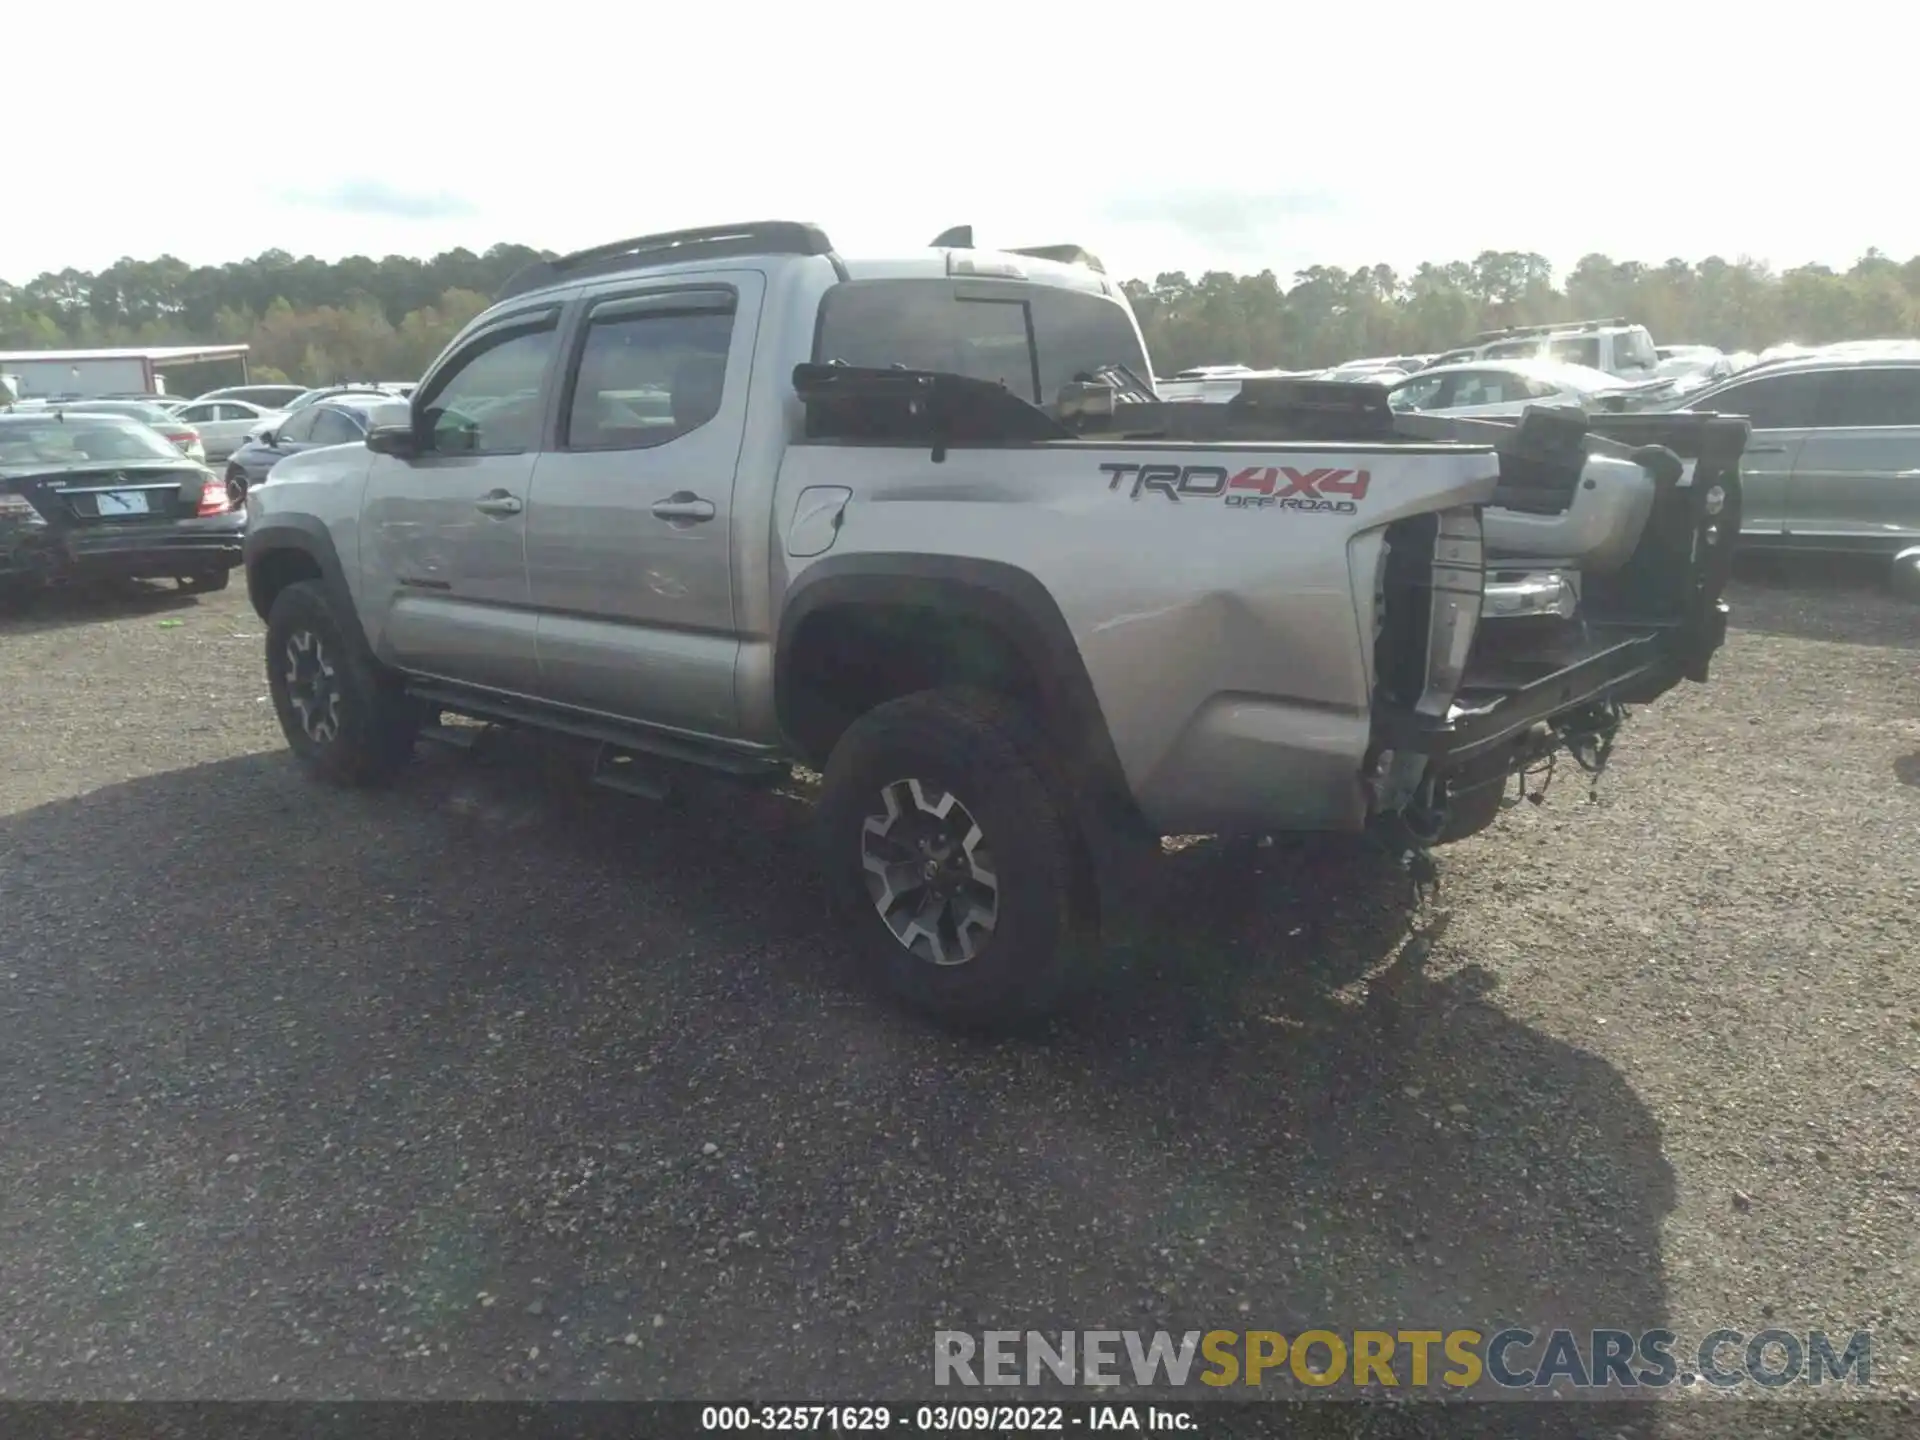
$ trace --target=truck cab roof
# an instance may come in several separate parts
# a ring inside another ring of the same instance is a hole
[[[828,262],[839,279],[927,279],[970,276],[986,279],[1010,279],[1112,296],[1121,292],[1104,274],[1097,259],[1075,245],[1050,246],[1021,250],[983,250],[972,246],[970,226],[944,232],[927,248],[890,255],[842,257],[819,226],[806,222],[759,221],[634,237],[530,264],[510,278],[497,303],[543,292],[571,293],[591,281],[622,277],[638,272],[669,274],[710,270],[721,260],[785,261],[790,264]]]

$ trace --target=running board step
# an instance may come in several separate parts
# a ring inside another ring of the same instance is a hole
[[[630,752],[723,774],[745,782],[778,783],[791,775],[789,762],[772,755],[723,748],[594,717],[579,715],[505,697],[468,692],[457,687],[422,682],[408,686],[406,694],[425,703],[481,720],[508,723],[594,741],[611,751]]]
[[[674,788],[669,777],[652,768],[636,762],[638,757],[602,746],[591,776],[591,783],[598,787],[649,800],[666,801],[674,796]]]
[[[470,751],[474,749],[484,731],[478,727],[468,726],[451,726],[437,723],[423,726],[420,732],[420,739],[464,751]]]

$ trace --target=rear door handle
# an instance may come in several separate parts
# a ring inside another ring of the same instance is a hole
[[[520,514],[523,509],[523,503],[519,498],[504,492],[495,492],[481,498],[475,502],[475,507],[484,513],[503,516]]]
[[[1763,454],[1781,454],[1786,452],[1786,446],[1749,446],[1744,449],[1743,453],[1748,455]]]
[[[693,522],[710,520],[716,515],[716,506],[711,502],[698,497],[691,492],[680,491],[653,505],[651,513],[657,518],[673,521]]]

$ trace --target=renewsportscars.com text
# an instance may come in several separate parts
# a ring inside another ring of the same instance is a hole
[[[1509,1391],[1629,1391],[1697,1386],[1722,1389],[1842,1383],[1860,1387],[1871,1384],[1871,1334],[1856,1330],[1837,1343],[1823,1330],[1716,1330],[1689,1344],[1671,1330],[1536,1331],[1515,1327],[1489,1333],[1471,1329],[1307,1330],[1290,1335],[1272,1331],[1147,1332],[1119,1330],[935,1332],[934,1381],[939,1386],[1035,1386],[1052,1383],[1096,1387],[1125,1383],[1152,1386],[1465,1389],[1490,1386]]]

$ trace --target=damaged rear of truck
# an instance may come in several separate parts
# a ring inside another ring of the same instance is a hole
[[[1085,778],[1111,774],[1124,801],[1156,834],[1373,830],[1404,851],[1459,840],[1490,825],[1519,776],[1542,773],[1564,754],[1595,774],[1606,766],[1627,710],[1706,675],[1725,634],[1724,586],[1739,513],[1739,463],[1747,422],[1713,415],[1607,415],[1540,408],[1511,423],[1395,415],[1381,386],[1290,380],[1250,381],[1227,406],[1166,405],[1124,368],[1085,375],[1042,409],[995,385],[954,375],[808,364],[793,379],[808,410],[808,440],[787,452],[781,490],[806,491],[826,477],[824,456],[852,500],[837,517],[836,565],[907,548],[986,556],[1039,580],[1071,639],[1072,656],[1054,655],[1054,669],[1085,669],[1094,713],[1054,732]],[[801,596],[811,579],[802,565],[787,582]]]

